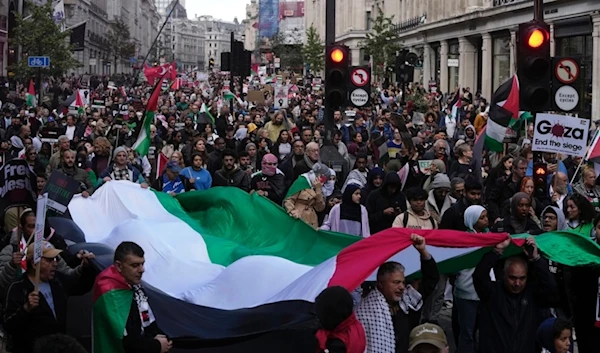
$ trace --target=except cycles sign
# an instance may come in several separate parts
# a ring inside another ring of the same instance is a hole
[[[589,129],[589,120],[585,119],[553,114],[537,114],[532,147],[533,151],[557,153],[572,156],[584,157],[586,153]]]

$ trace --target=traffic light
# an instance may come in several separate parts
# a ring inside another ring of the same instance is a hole
[[[539,199],[545,199],[547,187],[547,163],[538,162],[533,164],[533,172],[534,192],[534,196]]]
[[[215,60],[212,58],[210,58],[209,61],[209,69],[213,69],[215,64]]]
[[[395,69],[396,75],[396,82],[406,82],[405,74],[406,66],[406,57],[407,51],[402,49],[396,57]]]
[[[519,81],[520,95],[520,111],[543,112],[552,110],[552,98],[551,91],[552,69],[550,51],[550,26],[543,22],[534,20],[528,23],[519,25],[519,38],[517,58],[518,68],[517,73]]]
[[[349,70],[350,56],[349,49],[347,46],[339,45],[332,45],[326,47],[325,88],[325,100],[330,107],[334,109],[338,109],[346,104],[348,93]]]

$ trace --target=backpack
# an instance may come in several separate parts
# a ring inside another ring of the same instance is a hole
[[[403,228],[406,228],[408,223],[409,218],[409,214],[407,210],[405,213],[404,211],[403,224]],[[430,223],[431,221],[432,229],[433,229],[437,228],[434,220],[432,216],[430,214],[429,219]]]

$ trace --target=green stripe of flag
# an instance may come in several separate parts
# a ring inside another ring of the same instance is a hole
[[[506,134],[507,127],[499,124],[492,119],[488,119],[486,130],[485,143],[486,147],[491,150],[497,152],[503,152],[503,141]]]
[[[122,342],[124,335],[125,327],[133,298],[133,290],[115,289],[102,294],[95,302],[93,306],[93,343],[94,353],[124,353]]]

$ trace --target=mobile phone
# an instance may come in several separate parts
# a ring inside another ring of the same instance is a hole
[[[533,255],[534,249],[534,247],[530,244],[525,243],[527,244],[523,245],[524,250],[526,251],[529,256]]]

